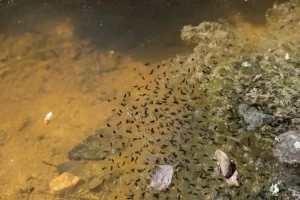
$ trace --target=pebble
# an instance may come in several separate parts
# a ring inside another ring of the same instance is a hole
[[[49,184],[50,190],[52,194],[56,195],[65,196],[70,194],[76,191],[85,181],[79,177],[73,175],[67,172],[65,172],[58,177],[52,180]]]

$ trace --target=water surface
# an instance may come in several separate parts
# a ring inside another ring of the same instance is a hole
[[[115,97],[121,100],[125,92],[132,91],[132,96],[138,96],[138,91],[134,91],[132,86],[146,83],[153,86],[154,82],[150,77],[143,80],[138,73],[148,74],[151,69],[156,67],[156,63],[180,53],[190,52],[192,47],[184,44],[180,39],[180,31],[183,25],[191,24],[195,25],[204,20],[231,19],[238,19],[249,26],[262,27],[264,23],[264,11],[273,5],[274,1],[196,1],[192,0],[184,1],[172,1],[162,0],[140,1],[45,1],[15,1],[1,2],[0,17],[0,103],[1,113],[0,140],[1,144],[0,159],[1,168],[0,173],[1,199],[40,199],[46,196],[50,199],[48,185],[49,181],[58,176],[56,168],[45,164],[44,160],[56,165],[67,161],[67,152],[75,144],[98,129],[106,126],[107,122],[117,123],[120,119],[111,111],[120,107],[120,101],[107,102],[107,98]],[[78,174],[83,176],[92,170],[99,171],[105,166],[109,167],[110,161],[88,164],[87,170]],[[55,113],[49,125],[45,125],[43,121],[46,114],[51,111]],[[118,159],[120,163],[130,154],[131,150]],[[136,149],[142,149],[144,144],[140,144],[131,148]],[[129,170],[134,166],[126,165],[124,170]],[[36,189],[33,193],[28,192],[32,186]],[[126,104],[135,103],[134,99],[130,99]],[[142,167],[142,161],[133,167]],[[150,61],[149,68],[143,65]],[[114,197],[108,194],[106,199]]]

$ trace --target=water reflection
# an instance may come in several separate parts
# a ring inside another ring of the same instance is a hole
[[[186,24],[197,24],[203,20],[212,20],[233,15],[237,12],[245,13],[245,19],[259,24],[262,20],[262,10],[259,19],[247,14],[251,8],[244,5],[258,5],[263,10],[274,1],[266,1],[262,4],[233,1],[132,1],[28,1],[10,1],[2,4],[0,15],[0,106],[1,110],[0,117],[2,121],[0,129],[1,152],[0,157],[1,169],[0,174],[2,199],[27,198],[31,187],[35,186],[35,193],[37,200],[48,194],[48,182],[58,174],[53,166],[45,165],[44,160],[56,165],[66,162],[68,150],[79,141],[101,127],[105,127],[108,119],[115,123],[118,118],[110,111],[115,108],[120,108],[119,101],[108,102],[107,99],[113,97],[122,98],[123,94],[132,90],[133,85],[145,83],[134,69],[138,69],[140,73],[149,73],[149,69],[155,66],[152,62],[172,56],[176,53],[188,51],[191,47],[183,45],[179,38],[181,27]],[[92,162],[87,164],[77,165],[82,171],[75,167],[81,176],[100,170],[104,167]],[[44,115],[51,111],[55,114],[47,127],[43,122]],[[151,66],[147,68],[142,64],[151,60]],[[131,154],[125,152],[120,161]],[[142,142],[140,146],[134,146],[138,150],[143,148]],[[130,170],[135,165],[129,165],[125,170]],[[71,163],[62,166],[75,166]],[[146,78],[151,86],[152,80]],[[108,160],[101,165],[108,165]],[[147,158],[146,151],[142,156]],[[253,11],[259,7],[252,7]]]
[[[1,20],[1,31],[12,30],[8,33],[20,33],[28,31],[35,31],[35,24],[42,24],[46,21],[59,21],[66,18],[71,18],[76,28],[75,32],[76,36],[82,39],[89,39],[97,48],[116,51],[128,54],[135,58],[144,59],[159,60],[167,58],[179,52],[185,52],[191,48],[184,45],[180,39],[180,29],[185,25],[189,24],[196,25],[205,20],[215,20],[241,14],[242,19],[256,25],[263,25],[265,22],[264,17],[264,13],[266,9],[272,6],[275,1],[271,0],[261,2],[257,1],[241,1],[237,0],[225,1],[221,0],[207,1],[199,1],[191,0],[183,1],[157,0],[147,1],[129,0],[121,1],[117,0],[109,1],[96,1],[92,0],[86,1],[79,0],[75,1],[38,1],[32,0],[20,1],[16,0],[4,5],[0,14]]]

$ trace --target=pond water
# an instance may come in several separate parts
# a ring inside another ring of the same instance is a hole
[[[177,104],[173,102],[165,105],[155,104],[147,105],[147,112],[160,114],[175,113],[172,117],[157,119],[155,114],[143,119],[142,115],[147,115],[142,107],[136,109],[139,113],[135,118],[131,106],[142,105],[148,101],[147,97],[154,91],[153,101],[162,100],[172,87],[175,94],[169,94],[171,98],[186,91],[177,89],[182,83],[176,72],[160,63],[164,60],[170,65],[170,59],[178,54],[184,54],[192,51],[193,46],[184,44],[180,38],[180,31],[184,25],[196,25],[205,20],[227,19],[247,34],[256,34],[262,32],[264,25],[264,13],[276,1],[270,0],[261,1],[219,0],[210,1],[194,0],[181,1],[155,0],[105,0],[101,1],[83,0],[46,1],[28,0],[11,0],[6,2],[0,1],[0,125],[0,199],[60,199],[50,194],[48,183],[60,174],[55,166],[67,162],[64,170],[89,180],[93,180],[99,177],[106,180],[99,190],[74,195],[65,199],[143,199],[152,199],[156,198],[163,199],[202,199],[217,195],[221,189],[214,185],[212,180],[201,182],[199,178],[193,180],[194,176],[207,177],[216,181],[215,163],[212,159],[216,146],[205,147],[211,140],[209,118],[211,114],[205,106],[208,101],[202,91],[195,91],[195,97],[202,95],[201,101],[192,105],[197,108],[196,116],[200,119],[191,119],[178,113],[185,107],[185,97]],[[92,161],[68,162],[68,157],[68,152],[74,145],[100,128],[107,128],[107,133],[114,135],[114,131],[123,136],[109,140],[112,150],[122,148],[122,142],[126,143],[121,155],[114,152],[104,161]],[[173,165],[180,159],[188,159],[177,168],[176,179],[169,191],[159,195],[155,192],[147,190],[147,179],[155,163]],[[179,136],[180,141],[175,147],[169,144],[170,138]],[[43,122],[45,115],[53,111],[53,116],[48,125]],[[187,124],[176,128],[177,121],[180,117]],[[201,128],[200,134],[181,134],[188,130],[195,132]],[[125,124],[127,119],[136,119],[133,124]],[[175,77],[174,82],[166,87],[162,86]],[[155,134],[155,132],[171,132],[171,135]],[[252,192],[234,189],[233,193]],[[126,107],[121,104],[126,93]],[[189,159],[199,164],[191,167]],[[136,124],[144,126],[141,132]],[[196,124],[201,119],[204,126]],[[256,179],[260,184],[265,180]],[[161,127],[160,123],[170,123]],[[252,180],[246,176],[245,181]],[[204,135],[201,140],[198,135]],[[131,134],[126,133],[130,128]],[[124,124],[118,125],[121,120]]]

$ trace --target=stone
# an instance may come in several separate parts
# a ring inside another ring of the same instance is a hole
[[[298,168],[297,167],[293,169],[289,169],[292,170],[288,172],[288,176],[282,176],[277,180],[275,184],[271,184],[273,185],[273,188],[270,188],[270,191],[274,191],[274,187],[276,186],[279,190],[279,192],[282,191],[289,191],[291,197],[293,197],[290,199],[296,200],[300,200],[300,178],[299,174],[300,172]]]
[[[276,138],[276,141],[275,146],[273,151],[275,156],[282,162],[288,163],[291,164],[300,163],[300,132],[296,131],[290,131],[280,135]]]
[[[100,129],[96,131],[91,135],[87,137],[81,142],[75,145],[68,153],[68,158],[71,160],[104,160],[108,155],[117,153],[122,149],[112,149],[112,148],[109,141],[117,141],[118,139],[112,137],[117,137],[113,135],[105,133],[105,129]]]
[[[238,107],[238,112],[245,122],[247,126],[247,130],[250,131],[260,127],[264,125],[272,123],[274,120],[273,116],[271,115],[266,114],[260,111],[253,107],[251,107],[245,104],[240,104]]]
[[[80,188],[81,185],[85,183],[85,181],[79,177],[73,175],[67,172],[65,172],[58,177],[52,180],[49,184],[50,190],[52,194],[62,196],[66,196],[73,193]]]
[[[300,200],[300,191],[295,190],[291,189],[289,189],[287,190],[291,192],[291,196],[292,196],[294,200]]]

